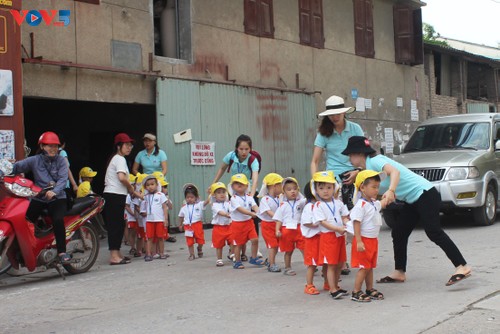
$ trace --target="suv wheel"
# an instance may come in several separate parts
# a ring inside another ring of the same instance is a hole
[[[479,226],[487,226],[491,225],[495,222],[496,218],[497,204],[497,193],[493,185],[489,184],[487,190],[485,201],[484,205],[480,207],[473,209],[474,223]]]

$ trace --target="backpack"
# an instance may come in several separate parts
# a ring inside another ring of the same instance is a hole
[[[248,160],[248,166],[250,170],[251,168],[251,166],[254,161],[257,160],[259,164],[259,167],[258,172],[260,173],[262,165],[262,159],[260,155],[257,151],[253,150],[250,151],[250,156]],[[230,170],[232,165],[234,161],[234,157],[232,157],[227,168],[227,173],[230,173]],[[234,153],[235,155],[237,154],[235,153]]]

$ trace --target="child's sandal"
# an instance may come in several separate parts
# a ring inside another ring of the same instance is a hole
[[[371,297],[364,293],[360,290],[361,291],[354,292],[353,290],[351,300],[358,302],[369,302],[371,301]]]
[[[318,295],[320,293],[316,288],[315,286],[311,284],[312,285],[306,285],[304,291],[304,293],[311,295]]]
[[[195,259],[195,257],[192,253],[188,258],[189,261],[191,261]]]
[[[219,267],[225,266],[224,265],[224,261],[223,263],[222,259],[218,259],[216,262],[216,266]]]
[[[203,256],[203,251],[202,250],[198,250],[198,254],[197,252],[199,258],[202,258]]]
[[[246,255],[242,254],[240,258],[242,262],[243,261],[244,263],[244,261],[248,261],[248,257]]]
[[[377,300],[382,300],[384,299],[384,295],[382,293],[375,289],[369,289],[371,290],[366,290],[366,294],[372,299]]]
[[[245,268],[241,261],[235,261],[233,265],[233,269],[243,269]]]
[[[291,268],[285,268],[284,273],[283,271],[284,275],[289,276],[295,276],[296,274],[296,272]]]

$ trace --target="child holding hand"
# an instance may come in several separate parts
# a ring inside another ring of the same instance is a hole
[[[276,235],[276,222],[272,219],[279,206],[279,197],[282,192],[282,185],[283,177],[276,173],[269,173],[264,177],[262,187],[259,193],[260,199],[259,212],[258,216],[261,220],[261,227],[262,235],[268,249],[268,272],[281,272],[280,267],[274,262],[278,251],[279,241]]]
[[[231,225],[231,237],[233,241],[234,249],[235,261],[233,265],[233,269],[244,269],[241,259],[241,253],[242,247],[249,239],[251,242],[251,256],[248,263],[255,265],[262,265],[264,260],[257,258],[258,244],[258,236],[255,229],[253,218],[257,217],[256,213],[259,209],[253,197],[248,195],[249,182],[246,176],[242,173],[231,176],[230,187],[232,192],[230,214],[232,220]]]
[[[360,269],[356,275],[354,287],[351,299],[358,302],[369,302],[373,299],[378,300],[384,299],[384,295],[380,292],[373,288],[373,269],[376,268],[378,253],[378,239],[377,239],[382,221],[380,210],[387,206],[387,199],[385,198],[380,201],[376,200],[378,194],[382,176],[381,173],[371,170],[363,170],[356,175],[355,183],[356,189],[359,189],[360,197],[357,201],[350,214],[351,220],[347,225],[348,232],[353,232],[354,236],[352,244],[351,267]],[[366,288],[366,295],[362,290],[362,285],[364,281]]]
[[[346,252],[345,231],[344,222],[349,221],[349,212],[346,206],[340,201],[334,198],[336,187],[336,181],[332,171],[323,171],[314,173],[312,182],[315,195],[318,199],[313,211],[314,223],[319,223],[321,232],[320,236],[319,265],[327,266],[327,273],[328,287],[332,298],[337,299],[347,295],[347,291],[338,286],[342,266],[346,259]]]
[[[282,183],[284,197],[273,217],[276,222],[276,235],[279,239],[279,252],[285,252],[284,257],[285,267],[284,274],[288,276],[295,276],[296,272],[291,268],[291,259],[295,248],[298,248],[302,252],[304,247],[304,243],[300,228],[300,223],[302,211],[306,201],[300,193],[298,182],[294,177],[286,177]]]
[[[229,213],[230,211],[230,203],[228,199],[227,189],[223,182],[216,182],[210,186],[210,193],[214,200],[212,204],[212,223],[213,227],[212,232],[212,247],[216,249],[216,255],[217,257],[216,266],[219,267],[225,266],[222,260],[223,248],[226,244],[230,246],[230,258],[233,253],[233,247],[231,237],[231,217]]]

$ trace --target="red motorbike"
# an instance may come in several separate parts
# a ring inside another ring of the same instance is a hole
[[[60,264],[50,217],[42,213],[37,222],[31,222],[26,219],[25,215],[29,205],[30,199],[37,196],[41,197],[48,189],[40,189],[30,180],[18,175],[11,176],[11,164],[3,160],[0,164],[0,275],[6,272],[12,267],[16,269],[24,266],[29,272],[33,271],[38,267],[55,268],[64,279]],[[88,271],[96,261],[99,251],[99,235],[91,221],[96,216],[102,211],[105,200],[98,196],[90,196],[76,199],[72,207],[67,213],[64,219],[64,223],[66,230],[67,253],[72,256],[71,261],[62,265],[70,274],[76,274]]]

